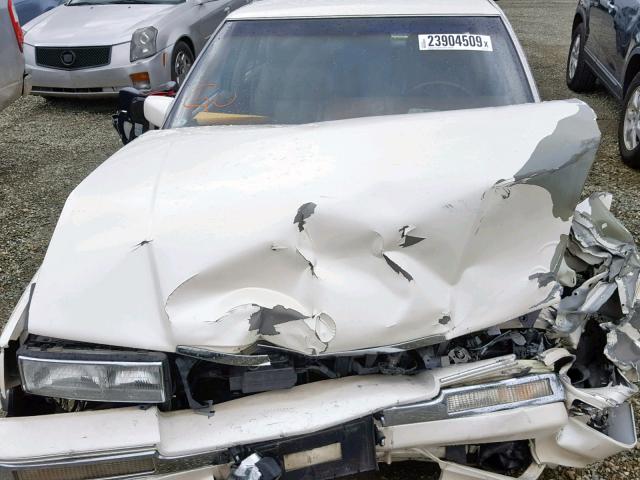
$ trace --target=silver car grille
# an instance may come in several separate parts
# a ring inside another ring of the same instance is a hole
[[[108,65],[110,63],[111,51],[111,46],[94,46],[90,47],[35,47],[36,65],[52,68],[70,70],[90,68]]]

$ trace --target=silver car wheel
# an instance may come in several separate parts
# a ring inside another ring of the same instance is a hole
[[[580,52],[580,33],[575,38],[573,44],[571,48],[569,62],[569,78],[572,79],[574,78],[578,65],[579,58]]]
[[[188,55],[183,51],[179,51],[175,58],[174,67],[174,71],[176,75],[176,81],[180,86],[184,80],[192,65],[192,62]]]
[[[633,92],[626,107],[623,128],[623,137],[625,146],[627,150],[631,151],[635,149],[640,141],[640,88],[637,87]]]

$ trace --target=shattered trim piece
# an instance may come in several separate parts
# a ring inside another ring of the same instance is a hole
[[[575,212],[570,236],[565,253],[565,263],[580,275],[592,275],[560,301],[556,308],[555,319],[551,319],[551,328],[561,336],[574,337],[573,344],[577,343],[580,333],[589,319],[597,319],[601,328],[607,332],[607,343],[604,354],[633,381],[639,379],[640,355],[640,315],[638,297],[640,289],[640,258],[632,236],[622,224],[610,211],[611,198],[609,194],[595,193],[578,205]]]
[[[200,347],[182,346],[178,346],[175,353],[177,353],[209,362],[232,366],[267,366],[271,364],[269,355],[254,355],[232,354],[214,351],[208,348]]]

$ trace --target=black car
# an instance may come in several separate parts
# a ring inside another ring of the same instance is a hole
[[[634,168],[640,168],[640,0],[579,0],[577,10],[573,21],[572,38],[567,64],[566,79],[568,87],[575,92],[586,92],[592,90],[598,80],[617,98],[623,103],[623,110],[620,117],[618,132],[619,149],[623,161]]]

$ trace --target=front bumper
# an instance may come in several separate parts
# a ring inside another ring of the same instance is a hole
[[[130,75],[135,73],[148,72],[152,87],[158,86],[171,80],[170,65],[170,47],[162,50],[152,57],[134,62],[129,62],[130,44],[124,43],[112,47],[110,64],[102,67],[68,70],[49,68],[37,65],[35,59],[35,46],[24,44],[25,61],[32,77],[32,94],[59,97],[114,97],[118,95],[120,89],[132,86]]]
[[[447,393],[461,389],[441,390],[438,378],[428,373],[414,376],[363,376],[321,381],[284,390],[261,393],[217,405],[212,417],[188,410],[165,413],[155,408],[124,408],[19,418],[0,419],[0,437],[12,441],[0,443],[0,468],[15,473],[17,479],[108,478],[118,475],[126,478],[204,479],[219,478],[232,460],[233,449],[310,435],[365,418],[370,419],[385,439],[376,446],[375,455],[380,462],[409,458],[414,448],[435,451],[442,446],[533,439],[549,439],[569,423],[562,389],[552,373],[544,376],[554,383],[553,395],[528,404],[510,405],[501,410],[489,409],[456,416],[442,416],[436,405],[446,403]],[[409,414],[397,411],[399,405],[410,405]],[[490,385],[522,380],[508,379]]]

